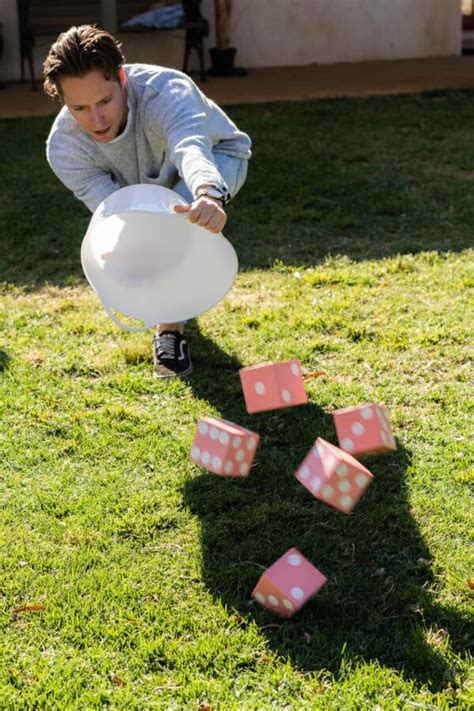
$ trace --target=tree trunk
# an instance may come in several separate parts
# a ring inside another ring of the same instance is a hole
[[[231,4],[231,0],[215,0],[215,14],[216,36],[216,47],[219,49],[226,49],[230,47],[230,24]]]

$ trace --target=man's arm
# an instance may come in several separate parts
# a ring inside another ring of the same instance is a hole
[[[183,76],[169,80],[165,90],[158,95],[155,105],[157,113],[156,117],[169,149],[170,158],[194,197],[201,186],[210,185],[217,187],[224,194],[228,195],[228,187],[216,167],[212,151],[214,145],[210,135],[209,108],[197,86],[188,78]]]
[[[69,144],[63,146],[59,140],[54,142],[50,142],[47,147],[47,160],[54,173],[67,188],[93,212],[104,199],[121,187],[112,175],[95,164],[93,160],[83,151],[79,150],[75,153]]]
[[[209,132],[208,106],[198,88],[186,77],[179,77],[169,81],[165,90],[158,95],[151,110],[155,109],[157,121],[166,141],[172,161],[194,197],[192,204],[185,207],[179,205],[175,207],[176,212],[186,213],[191,222],[198,224],[215,233],[222,231],[227,219],[224,207],[225,201],[230,197],[227,185],[218,170],[212,153],[213,145]]]

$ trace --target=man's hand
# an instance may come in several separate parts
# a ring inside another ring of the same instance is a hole
[[[227,216],[223,208],[221,201],[205,196],[199,196],[191,204],[186,206],[178,205],[174,206],[174,210],[179,213],[186,213],[189,220],[193,223],[205,228],[214,233],[221,232],[227,220]]]

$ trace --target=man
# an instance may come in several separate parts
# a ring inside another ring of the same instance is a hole
[[[178,192],[190,205],[175,207],[176,212],[185,212],[190,221],[219,234],[226,222],[225,204],[238,192],[245,180],[251,151],[251,139],[239,130],[222,109],[204,95],[188,76],[178,71],[148,64],[126,64],[120,45],[114,37],[96,26],[84,25],[63,32],[51,47],[43,65],[45,93],[62,102],[63,107],[54,122],[47,143],[47,160],[57,176],[92,212],[111,193],[127,185],[145,183],[165,186]],[[156,377],[184,377],[193,370],[182,323],[158,324],[153,341],[154,373]]]

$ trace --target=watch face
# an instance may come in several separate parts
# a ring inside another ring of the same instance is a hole
[[[215,187],[207,187],[199,191],[198,196],[207,196],[212,198],[221,200],[224,205],[227,201],[230,195],[223,192],[219,189]]]
[[[216,188],[208,188],[204,193],[212,197],[220,199],[224,199],[224,196],[221,191]]]

